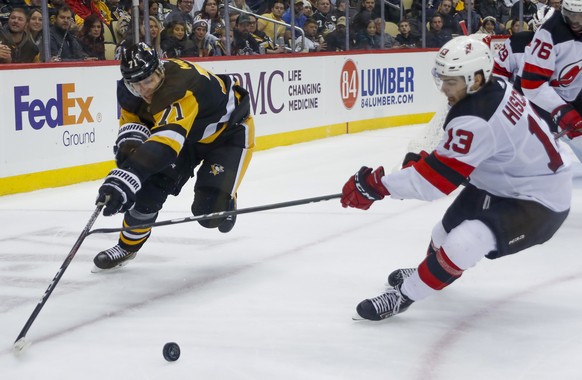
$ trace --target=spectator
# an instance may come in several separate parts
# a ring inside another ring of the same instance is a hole
[[[480,26],[481,19],[479,15],[475,10],[473,4],[473,0],[464,0],[464,9],[457,12],[454,16],[454,20],[458,26],[461,21],[465,21],[466,26],[469,34],[476,33]],[[458,30],[461,31],[460,27]]]
[[[42,25],[43,18],[41,10],[38,8],[32,8],[29,13],[29,21],[27,26],[27,30],[31,38],[36,45],[42,50],[42,33],[43,23]]]
[[[356,49],[365,50],[376,50],[381,48],[380,37],[377,33],[377,28],[376,24],[374,20],[370,20],[365,30],[359,31],[356,36]]]
[[[479,0],[476,5],[475,8],[476,11],[483,19],[489,16],[493,17],[497,23],[503,23],[502,18],[503,20],[503,12],[502,8],[503,1],[493,0]],[[509,19],[507,17],[506,21]]]
[[[158,56],[164,58],[165,54],[161,48],[161,34],[162,26],[155,16],[149,16],[149,22],[151,46],[156,52]],[[125,38],[120,42],[119,42],[115,52],[115,59],[120,60],[123,49],[130,46],[134,44],[134,39],[130,29]],[[141,24],[139,29],[140,37],[140,41],[145,41],[145,29],[143,24]]]
[[[386,22],[380,17],[374,19],[374,20],[376,27],[376,34],[380,43],[381,48],[382,46],[381,42],[382,34],[384,34],[384,43],[383,48],[389,49],[398,46],[398,44],[393,36],[392,36],[388,33],[385,32],[385,26]]]
[[[453,5],[452,0],[442,0],[438,7],[436,14],[440,15],[443,21],[443,30],[451,34],[459,34],[459,27],[457,22],[454,17],[455,11],[452,9]]]
[[[313,17],[316,21],[318,25],[318,34],[325,36],[334,30],[337,20],[336,16],[331,12],[331,5],[330,0],[317,0],[316,4],[317,8],[314,12]],[[308,0],[305,1],[308,2]]]
[[[158,21],[163,23],[164,20],[166,15],[164,14],[163,13],[163,8],[159,3],[157,0],[149,0],[149,11],[148,9],[149,16],[151,16],[155,17]]]
[[[177,0],[177,9],[167,14],[167,15],[164,19],[164,27],[166,28],[173,22],[183,22],[186,26],[186,33],[188,37],[192,30],[192,26],[194,22],[194,18],[191,13],[193,6],[193,0]],[[216,0],[209,0],[215,3],[214,4],[216,7]],[[205,4],[208,0],[205,0]]]
[[[208,33],[208,26],[206,22],[202,20],[195,22],[193,26],[192,41],[194,45],[194,56],[201,57],[207,57],[216,55],[215,53],[216,45],[218,38],[213,35]]]
[[[240,14],[237,19],[236,23],[236,27],[234,30],[234,42],[232,51],[232,55],[256,55],[260,54],[260,49],[258,44],[256,40],[251,36],[250,31],[250,19],[249,15],[245,14]]]
[[[439,48],[443,46],[447,42],[452,39],[451,34],[447,32],[442,29],[442,17],[436,13],[431,19],[430,24],[430,29],[426,36],[426,48]]]
[[[343,16],[338,18],[336,25],[336,29],[332,32],[325,36],[326,46],[327,51],[346,51],[346,18]]]
[[[176,58],[197,56],[194,42],[186,37],[186,24],[181,21],[175,21],[170,23],[166,29],[166,33],[165,37],[162,41],[161,47],[168,58]],[[194,23],[194,25],[207,28],[207,22],[200,20]]]
[[[527,23],[532,19],[534,14],[536,13],[538,9],[536,5],[530,0],[519,0],[511,7],[510,16],[512,19],[519,18],[519,13],[520,1],[522,1],[523,7],[523,20]]]
[[[560,11],[561,11],[561,6],[562,0],[549,0],[548,2],[549,6],[553,7],[555,10]]]
[[[519,19],[515,18],[517,19],[513,19],[510,23],[510,27],[508,33],[510,35],[512,35],[518,33],[522,31],[526,31],[527,29],[527,24],[524,22],[519,23]]]
[[[255,16],[249,13],[249,32],[259,45],[260,50],[260,54],[276,54],[285,53],[286,51],[284,44],[276,45],[264,32],[257,30],[257,20]]]
[[[217,31],[218,35],[219,40],[216,42],[215,49],[215,56],[227,56],[229,55],[226,46],[227,48],[226,37],[226,29],[221,29]],[[231,47],[231,51],[234,50],[232,46],[233,46],[234,38],[234,32],[231,28],[228,32],[230,35]],[[232,25],[236,25],[236,21],[234,21]]]
[[[411,33],[411,29],[410,26],[409,21],[405,19],[398,23],[399,34],[395,38],[400,48],[416,48],[421,46],[419,38]]]
[[[245,0],[233,0],[230,5],[239,9],[243,10],[247,12],[252,12],[251,8],[247,5]]]
[[[224,28],[225,23],[218,10],[218,5],[217,0],[204,0],[203,7],[200,13],[195,16],[194,21],[205,20],[209,26],[208,33],[212,34],[216,33],[216,30]]]
[[[308,18],[313,18],[314,13],[313,8],[313,7],[310,1],[306,0],[304,3],[303,10],[303,15]]]
[[[50,30],[50,49],[51,61],[75,61],[87,59],[87,55],[83,50],[79,42],[70,30],[71,26],[73,23],[73,14],[71,9],[65,5],[58,9],[55,17],[55,21]]]
[[[26,11],[22,8],[13,8],[9,14],[7,24],[0,29],[0,63],[25,63],[40,62],[40,58],[39,49],[29,36],[26,29],[28,21]]]
[[[495,18],[491,16],[488,16],[483,19],[481,28],[479,29],[478,33],[485,34],[493,35],[497,34],[498,29],[497,22]]]
[[[295,23],[294,25],[299,28],[303,28],[307,18],[303,13],[304,0],[293,0],[294,2]],[[291,20],[291,7],[283,13],[282,17],[283,21],[287,23],[292,25]],[[286,30],[285,36],[285,40],[290,40],[293,34],[297,39],[301,34],[296,28],[294,34],[291,33],[291,30]]]
[[[356,34],[361,31],[365,31],[368,25],[369,21],[375,18],[373,13],[375,6],[375,0],[363,0],[361,3],[359,12],[355,15],[352,21],[352,31]]]
[[[322,36],[317,34],[318,26],[316,21],[312,19],[308,19],[305,23],[303,28],[305,36],[305,40],[302,36],[296,39],[295,44],[295,51],[304,53],[311,52],[315,52],[324,51],[328,48]]]
[[[336,20],[336,26],[337,24],[337,19],[338,21],[340,17],[345,17],[346,11],[346,5],[348,4],[348,0],[336,0],[335,5],[335,7],[331,10],[333,16],[335,16]],[[353,9],[349,9],[348,11],[350,19],[355,16],[355,12],[353,12]]]
[[[98,15],[92,14],[86,18],[79,35],[79,43],[88,57],[100,60],[105,60],[104,29],[103,31],[104,25]]]
[[[285,42],[281,43],[280,39],[284,38],[285,32],[285,26],[281,25],[263,19],[259,19],[256,29],[261,32],[264,32],[267,37],[271,40],[275,42],[279,45],[284,45]],[[285,10],[285,5],[283,0],[274,0],[271,9],[271,13],[266,13],[261,16],[268,19],[284,22],[282,16]]]

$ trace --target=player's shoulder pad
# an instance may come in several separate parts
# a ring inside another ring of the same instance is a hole
[[[548,20],[544,22],[538,30],[538,32],[543,31],[547,31],[551,37],[554,45],[576,38],[564,20],[562,16],[561,12],[555,12]]]

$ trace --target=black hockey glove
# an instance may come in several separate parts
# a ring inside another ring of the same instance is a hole
[[[129,158],[138,147],[150,137],[151,133],[147,127],[143,125],[135,123],[126,123],[120,127],[115,145],[113,149],[114,151],[116,162],[118,167],[122,167],[123,163]]]
[[[134,205],[137,191],[141,190],[141,180],[137,175],[130,171],[119,169],[114,169],[109,173],[101,187],[99,189],[96,204],[105,203],[103,211],[103,216],[110,216],[120,212],[125,212],[131,209]]]
[[[402,169],[404,169],[414,165],[416,163],[427,157],[429,154],[425,151],[423,150],[418,153],[413,152],[409,152],[406,154],[402,164]]]

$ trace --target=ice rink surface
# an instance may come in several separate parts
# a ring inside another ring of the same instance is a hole
[[[448,379],[582,379],[582,186],[576,186],[570,216],[550,242],[497,261],[484,260],[437,296],[415,303],[407,312],[383,322],[351,321],[357,302],[382,293],[386,276],[395,268],[416,266],[424,257],[432,226],[438,221],[454,197],[432,202],[388,200],[378,202],[368,211],[342,209],[339,200],[243,215],[229,235],[205,229],[195,223],[156,228],[149,242],[129,265],[112,273],[90,274],[94,254],[117,243],[117,234],[89,235],[26,336],[33,344],[18,358],[11,353],[12,344],[89,219],[100,181],[66,187],[0,197],[0,379],[125,379],[272,379],[283,380],[394,379],[405,380]],[[346,179],[362,165],[394,167],[402,158],[409,140],[418,130],[416,126],[342,136],[256,153],[239,191],[239,208],[339,193]],[[189,182],[179,197],[169,199],[158,220],[189,216],[193,182]],[[183,352],[178,362],[168,363],[162,357],[163,343],[177,341]],[[118,227],[122,217],[100,217],[94,227]]]

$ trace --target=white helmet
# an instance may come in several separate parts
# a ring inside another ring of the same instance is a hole
[[[563,0],[561,12],[564,20],[568,25],[572,31],[579,34],[582,33],[582,0]]]
[[[554,14],[555,9],[552,7],[546,6],[542,6],[544,7],[539,8],[537,12],[533,15],[533,17],[529,22],[530,27],[535,31],[546,21]]]
[[[571,12],[578,13],[582,13],[582,0],[563,0],[562,5],[562,9],[564,9]]]
[[[493,67],[493,59],[490,48],[484,43],[468,36],[462,36],[453,39],[445,44],[439,51],[436,57],[433,72],[438,88],[440,83],[439,75],[450,76],[460,76],[464,77],[467,88],[467,93],[473,93],[479,90],[469,90],[475,82],[475,73],[483,72],[485,83],[489,80]]]

